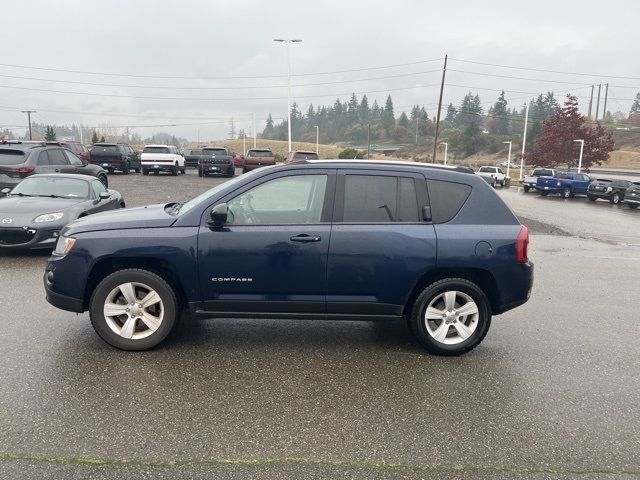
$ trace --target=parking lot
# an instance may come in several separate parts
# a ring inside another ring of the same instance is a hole
[[[2,314],[0,337],[0,478],[232,478],[411,478],[545,478],[616,479],[640,477],[640,348],[639,344],[640,212],[604,202],[539,196],[514,188],[498,192],[533,233],[529,255],[536,267],[532,299],[522,307],[495,318],[489,334],[479,347],[463,357],[443,358],[427,355],[402,323],[247,320],[184,321],[171,341],[152,351],[136,353],[118,351],[105,344],[94,333],[86,313],[77,316],[54,308],[46,303],[41,281],[47,254],[6,254],[0,257],[0,310]],[[183,176],[110,175],[110,186],[123,194],[128,207],[189,199],[225,179],[199,178],[192,168]]]

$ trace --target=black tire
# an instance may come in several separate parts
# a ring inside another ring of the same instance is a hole
[[[177,176],[178,174],[178,167],[177,163],[172,167],[171,171],[171,175],[173,176]]]
[[[149,175],[149,170],[145,169],[142,169],[142,174],[145,175]]]
[[[122,172],[124,175],[128,175],[130,172],[130,166],[128,162],[125,162],[124,166],[123,167]]]
[[[637,204],[628,204],[630,209],[637,209],[639,205]]]
[[[610,197],[610,203],[616,205],[620,203],[621,199],[620,193],[616,192]]]
[[[137,175],[138,174],[141,172],[141,168],[139,167],[137,168],[135,168],[134,171]]]
[[[529,192],[530,188],[529,186],[524,186],[523,189],[524,187],[524,192],[527,193]]]
[[[118,207],[118,208],[122,209],[126,208],[126,204],[123,202],[121,202]]]
[[[232,167],[229,171],[227,175],[229,177],[234,177],[235,175],[235,167]]]
[[[246,171],[248,171],[246,167],[243,167],[242,172],[244,174],[248,172]]]
[[[112,273],[102,280],[95,289],[91,297],[89,308],[90,316],[93,327],[98,334],[104,341],[117,348],[124,350],[137,351],[150,349],[161,343],[174,329],[178,322],[180,311],[176,295],[171,286],[159,276],[154,273],[140,269],[126,269]],[[164,309],[164,317],[157,330],[145,338],[137,339],[127,339],[114,332],[109,326],[103,312],[104,304],[111,291],[120,285],[129,282],[134,282],[146,285],[153,289],[160,296]]]
[[[101,174],[98,177],[98,178],[104,186],[106,188],[108,188],[108,180],[107,175]]]
[[[186,166],[184,167],[182,167],[180,171],[182,175],[185,175],[186,173]]]
[[[547,196],[548,194],[548,192],[546,191],[541,191],[540,194],[542,196]]]
[[[598,198],[590,195],[588,195],[588,200],[592,202],[595,202],[597,199]]]
[[[199,168],[198,171],[198,176],[200,177],[204,177],[204,173],[202,169]]]
[[[474,283],[465,279],[455,278],[439,280],[425,288],[415,301],[408,322],[411,330],[421,345],[432,354],[447,356],[454,356],[463,354],[473,349],[481,342],[488,332],[491,322],[491,312],[488,299],[483,291]],[[424,318],[427,306],[437,297],[445,292],[454,290],[462,292],[470,297],[476,305],[478,312],[476,328],[468,338],[457,344],[445,344],[434,339],[428,331]]]
[[[562,191],[562,197],[566,199],[573,197],[572,196],[571,190],[569,187],[565,187]]]

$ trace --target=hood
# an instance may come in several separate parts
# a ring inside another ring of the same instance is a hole
[[[92,231],[126,229],[167,227],[171,225],[176,221],[176,217],[169,214],[165,211],[165,204],[159,204],[141,207],[120,209],[96,214],[81,218],[68,226],[61,234],[68,235]]]
[[[31,225],[37,216],[48,213],[63,212],[67,212],[77,205],[86,202],[86,199],[66,199],[35,197],[5,197],[0,199],[0,227],[21,227],[27,225]],[[47,223],[41,225],[56,225],[62,222],[63,224],[69,221],[69,217],[66,215],[59,221]]]

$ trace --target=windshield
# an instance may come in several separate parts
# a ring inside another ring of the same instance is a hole
[[[120,153],[116,145],[94,145],[91,150],[91,154],[96,155],[102,155],[106,154],[109,155],[116,154]]]
[[[532,172],[532,176],[553,176],[553,171],[549,169],[537,169]]]
[[[214,155],[218,156],[223,155],[228,155],[228,153],[226,149],[222,148],[217,148],[219,149],[203,149],[202,152],[203,155],[211,156]]]
[[[0,152],[0,165],[14,165],[21,164],[25,162],[26,156],[25,152],[18,150],[2,149]]]
[[[269,150],[249,150],[247,154],[247,156],[254,157],[274,157],[273,153]]]
[[[182,205],[178,211],[177,216],[181,216],[202,203],[217,193],[242,181],[247,180],[247,176],[255,174],[253,172],[249,172],[225,182],[217,185],[209,190],[208,190]]]
[[[167,147],[144,147],[143,152],[144,153],[152,153],[167,154],[171,153],[169,148]]]
[[[194,155],[192,156],[200,155],[202,154],[202,150],[198,149],[199,150],[190,150],[188,154],[186,155]]]
[[[314,152],[295,152],[293,156],[294,161],[295,160],[315,160],[319,159],[318,155]]]
[[[87,182],[83,180],[71,178],[41,177],[31,177],[24,180],[12,190],[11,195],[37,196],[87,199],[89,196],[89,186]]]

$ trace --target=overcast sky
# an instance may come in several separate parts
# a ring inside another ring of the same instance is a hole
[[[640,2],[636,0],[612,0],[600,4],[583,1],[400,1],[217,1],[104,0],[100,2],[81,0],[4,0],[2,14],[0,72],[0,128],[10,126],[21,134],[27,118],[20,110],[35,109],[34,121],[61,124],[132,126],[172,124],[176,127],[133,127],[143,137],[160,130],[195,139],[226,138],[231,116],[249,132],[253,113],[260,132],[269,111],[276,118],[286,115],[286,46],[271,41],[275,38],[300,38],[304,42],[291,45],[293,97],[304,111],[310,104],[332,104],[337,97],[348,99],[350,92],[367,92],[370,100],[382,103],[390,92],[398,113],[414,104],[424,105],[430,117],[435,113],[444,54],[451,56],[443,101],[458,104],[465,92],[479,93],[486,111],[503,88],[511,106],[520,105],[535,92],[554,91],[559,98],[571,91],[580,97],[581,108],[586,111],[591,83],[611,83],[607,110],[628,112],[631,100],[640,89],[640,70],[638,60]],[[586,74],[576,75],[513,69],[463,62],[459,60]],[[479,73],[525,78],[503,78]],[[363,70],[401,64],[411,65]],[[73,70],[77,73],[43,69]]]

